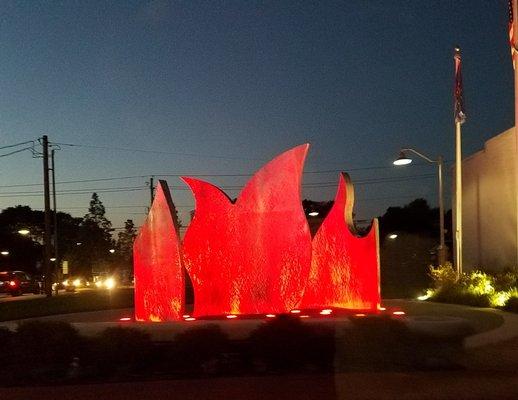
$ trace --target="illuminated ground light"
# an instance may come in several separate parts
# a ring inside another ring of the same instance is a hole
[[[353,315],[356,317],[364,317],[367,315],[363,313],[358,313]]]
[[[298,317],[303,318],[309,318],[309,315],[301,315]]]
[[[184,321],[194,321],[197,319],[193,317],[189,317],[184,319],[186,320]]]
[[[238,317],[239,316],[235,315],[231,314],[232,315],[226,315],[226,318],[229,319],[234,319]]]
[[[290,311],[290,313],[295,314],[300,314],[301,312],[301,311],[297,309],[294,309]]]
[[[118,320],[124,322],[131,321],[131,318],[129,317],[123,317]]]
[[[331,309],[322,309],[324,310],[320,311],[320,314],[323,315],[329,315],[333,312],[332,311]]]
[[[186,319],[184,318],[188,318],[191,316],[189,314],[185,314],[181,317],[183,318]]]
[[[385,311],[386,309],[386,307],[381,307],[381,305],[378,309],[381,311]]]
[[[266,318],[275,318],[276,315],[274,314],[266,314]]]
[[[405,315],[405,312],[403,311],[395,311],[391,314],[398,316]]]

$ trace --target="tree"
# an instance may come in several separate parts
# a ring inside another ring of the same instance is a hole
[[[105,217],[105,208],[97,193],[93,192],[88,211],[90,212],[84,216],[83,221],[83,225],[94,225],[101,229],[104,233],[105,237],[111,239],[111,232],[113,231],[111,222]]]
[[[71,266],[71,273],[89,275],[95,270],[104,270],[109,268],[113,257],[108,250],[114,247],[114,242],[110,233],[113,231],[111,222],[105,216],[105,208],[97,193],[93,193],[87,214],[83,218],[80,225],[80,234],[77,242],[81,244],[77,246],[77,250],[74,254],[74,259]]]
[[[124,230],[118,233],[117,248],[117,252],[122,263],[124,267],[130,268],[132,267],[133,243],[137,235],[137,231],[132,219],[128,219],[125,223]]]

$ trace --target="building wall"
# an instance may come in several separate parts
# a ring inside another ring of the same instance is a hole
[[[511,128],[487,141],[482,150],[464,159],[462,164],[463,194],[463,260],[464,270],[476,269],[481,267],[488,270],[501,270],[507,267],[518,266],[517,257],[517,220],[516,187],[516,148],[515,129]]]

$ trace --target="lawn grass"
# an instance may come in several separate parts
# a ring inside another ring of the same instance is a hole
[[[466,319],[477,333],[495,329],[502,325],[504,322],[503,318],[499,315],[497,310],[488,308],[482,309],[468,306],[424,301],[398,300],[383,300],[383,305],[400,308],[405,311],[406,315],[411,316],[446,316],[457,317]]]
[[[109,291],[99,290],[84,291],[69,295],[60,295],[48,298],[44,297],[17,301],[12,301],[0,303],[0,321],[6,321],[47,316],[51,315],[114,309],[129,308],[133,307],[133,288],[121,288]]]

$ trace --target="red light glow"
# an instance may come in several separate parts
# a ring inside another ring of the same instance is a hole
[[[363,313],[358,313],[353,315],[356,317],[364,317],[367,315]]]
[[[194,315],[243,314],[259,314],[287,312],[299,303],[305,288],[311,262],[311,236],[301,201],[301,184],[303,165],[309,145],[305,144],[294,148],[280,155],[268,163],[255,174],[243,189],[235,202],[216,186],[194,178],[182,178],[192,190],[196,203],[195,214],[184,239],[185,266],[192,280],[195,300]]]
[[[177,224],[173,216],[176,215],[167,183],[161,180],[157,186],[153,203],[148,216],[134,243],[135,306],[135,318],[140,321],[166,321],[179,320],[183,313],[184,299],[184,271],[182,266],[181,251],[178,235]]]
[[[333,206],[313,239],[312,246],[312,260],[308,283],[301,304],[301,308],[322,308],[328,306],[361,310],[377,310],[380,303],[379,279],[378,230],[377,220],[374,220],[368,234],[364,237],[360,237],[356,231],[352,217],[354,200],[354,193],[352,184],[347,174],[340,174],[338,188]]]
[[[14,281],[10,281],[9,284],[9,285],[13,287],[17,285],[18,284]]]
[[[310,314],[330,315],[334,307],[366,312],[375,312],[386,309],[380,306],[378,230],[377,220],[374,220],[368,234],[361,238],[355,230],[352,215],[354,196],[352,185],[347,174],[340,174],[337,191],[333,207],[312,240],[301,199],[301,186],[303,166],[309,146],[304,144],[283,153],[262,167],[247,183],[236,200],[232,200],[222,191],[212,184],[190,177],[182,178],[191,189],[196,203],[195,213],[181,245],[175,209],[166,181],[159,181],[149,214],[134,243],[135,307],[135,319],[141,321],[195,321],[196,317],[224,315],[230,320],[242,315],[264,315],[270,319],[281,313],[301,314],[301,310],[311,310]],[[195,301],[193,315],[185,313],[185,275],[187,271],[192,282]],[[306,319],[310,315],[299,315]]]

